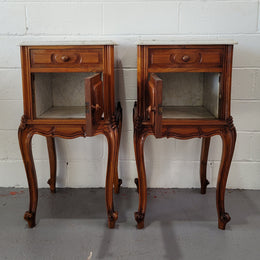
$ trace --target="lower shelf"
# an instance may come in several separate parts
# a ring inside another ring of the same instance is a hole
[[[170,118],[179,119],[215,119],[215,115],[214,117],[205,107],[199,106],[166,106],[168,107],[163,107],[162,117],[170,119]]]
[[[55,107],[52,107],[39,116],[38,118],[62,118],[60,119],[69,118],[74,118],[72,119],[79,118],[85,118],[85,106],[59,106]]]

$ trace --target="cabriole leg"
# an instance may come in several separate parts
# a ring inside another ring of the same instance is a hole
[[[29,227],[31,228],[35,226],[35,222],[37,206],[38,198],[38,190],[37,179],[35,169],[32,152],[32,148],[31,141],[33,136],[33,132],[32,129],[24,127],[20,127],[18,131],[18,135],[20,148],[25,168],[29,187],[30,201],[29,206],[29,210],[25,212],[24,218],[28,223]]]
[[[106,202],[108,218],[108,224],[109,228],[114,228],[115,224],[116,221],[118,217],[118,212],[114,211],[113,200],[113,184],[115,171],[116,161],[116,148],[117,150],[116,134],[114,129],[110,129],[105,134],[107,138],[108,144],[108,161],[107,165],[106,184],[106,189],[105,187],[106,193]]]
[[[50,171],[50,178],[47,183],[50,185],[50,189],[52,193],[55,193],[56,191],[56,156],[55,141],[53,137],[46,137],[48,150],[49,157]]]
[[[137,228],[141,230],[144,226],[144,220],[146,207],[147,199],[147,192],[146,177],[144,159],[144,150],[143,152],[144,147],[144,143],[146,138],[146,136],[142,134],[138,134],[138,133],[135,129],[134,138],[134,144],[136,161],[138,176],[138,182],[139,202],[139,207],[137,212],[135,212],[135,218],[137,222]]]
[[[221,135],[222,140],[223,144],[222,156],[218,177],[216,195],[216,200],[218,216],[218,225],[219,229],[223,229],[224,230],[226,225],[230,220],[231,219],[229,215],[225,210],[224,202],[226,185],[227,180],[230,167],[232,159],[235,146],[236,138],[236,130],[234,126],[231,127],[226,129]]]
[[[122,183],[122,179],[119,179],[118,176],[118,162],[119,150],[121,137],[122,123],[122,109],[120,103],[118,101],[117,110],[119,116],[118,121],[118,127],[116,137],[117,144],[116,149],[116,163],[115,167],[114,182],[114,192],[118,194],[120,191],[120,187]]]
[[[201,158],[200,161],[200,176],[201,190],[201,194],[205,194],[206,192],[207,184],[208,186],[209,182],[206,177],[207,163],[208,159],[208,155],[210,143],[210,137],[206,137],[202,138]]]

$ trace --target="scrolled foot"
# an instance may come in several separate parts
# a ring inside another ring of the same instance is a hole
[[[144,227],[144,219],[145,215],[144,213],[136,212],[135,213],[135,219],[137,223],[137,228],[139,229],[143,229]]]
[[[108,214],[108,226],[109,228],[113,228],[115,227],[115,223],[118,218],[118,212],[112,212]]]
[[[50,179],[47,181],[48,182],[46,183],[50,185],[50,189],[52,193],[56,193],[55,181],[54,183],[52,180],[53,179]]]
[[[117,195],[120,191],[120,187],[122,184],[122,179],[118,179],[118,185],[114,187],[114,191]]]
[[[229,214],[225,212],[226,213],[222,214],[218,220],[218,228],[224,230],[225,230],[225,227],[227,223],[231,220],[231,218]]]
[[[201,186],[201,194],[206,194],[206,189],[209,184],[210,184],[208,180],[206,178],[206,180],[205,184]]]
[[[136,183],[137,189],[138,194],[139,192],[139,185],[138,178],[135,178],[134,181],[135,185]]]
[[[35,223],[35,213],[32,213],[28,211],[26,211],[24,215],[24,218],[28,223],[29,228],[33,228],[36,224]]]

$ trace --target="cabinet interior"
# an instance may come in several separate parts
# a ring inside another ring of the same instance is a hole
[[[189,118],[193,119],[194,118],[211,119],[218,118],[219,110],[219,95],[220,85],[219,81],[220,73],[208,73],[204,72],[200,73],[189,72],[185,73],[156,73],[162,80],[163,85],[162,102],[162,118],[175,118],[179,119],[182,118],[186,119]]]
[[[34,97],[35,109],[36,118],[85,118],[85,89],[84,78],[91,76],[96,73],[83,72],[75,73],[34,73],[32,78],[33,80]]]

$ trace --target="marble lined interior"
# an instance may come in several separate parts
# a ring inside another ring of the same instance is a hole
[[[49,73],[38,73],[34,74],[34,85],[33,83],[35,96],[36,113],[36,117],[38,117],[42,114],[47,110],[52,107],[53,103],[53,98],[51,80],[51,74]]]
[[[62,118],[73,118],[77,117],[76,114],[78,114],[73,107],[84,107],[85,103],[85,90],[84,79],[89,76],[93,75],[95,73],[89,73],[83,72],[85,73],[35,73],[35,79],[34,84],[35,90],[36,112],[36,116],[39,118],[55,117]],[[84,114],[84,108],[83,110],[83,116]]]
[[[182,118],[218,118],[219,96],[219,73],[156,73],[163,81],[163,93],[162,97],[163,115],[164,118]],[[165,116],[164,113],[168,113]]]
[[[219,74],[217,73],[204,73],[204,77],[203,94],[203,104],[206,109],[217,118],[218,118],[219,102]]]
[[[163,81],[163,100],[162,102],[163,106],[203,106],[203,73],[159,73],[157,74]]]
[[[219,94],[219,73],[158,73],[158,75],[163,81],[163,118],[218,118]],[[84,118],[85,92],[84,79],[94,73],[35,73],[35,81],[34,81],[36,108],[36,116],[39,118]]]
[[[50,108],[41,115],[41,118],[85,118],[85,106],[69,106],[71,107],[65,106],[61,106],[57,107],[52,107]]]
[[[189,118],[192,119],[204,118],[205,119],[213,119],[215,118],[205,107],[201,106],[165,106],[167,107],[163,107],[163,115],[162,113],[163,118],[185,119]]]
[[[52,75],[52,80],[51,85],[52,83],[53,101],[53,106],[84,106],[85,104],[85,90],[84,79],[89,76],[93,74],[94,73],[55,73],[55,75]]]

